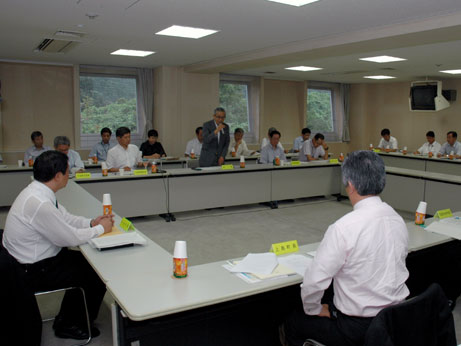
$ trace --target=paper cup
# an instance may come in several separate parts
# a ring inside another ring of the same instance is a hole
[[[186,241],[176,241],[175,244],[174,253],[173,257],[176,258],[187,258],[187,246]]]
[[[103,194],[103,205],[109,205],[113,204],[111,202],[111,197],[110,193],[107,193]]]
[[[426,214],[427,206],[427,202],[421,201],[421,203],[420,201],[417,209],[416,212],[422,214]]]
[[[23,160],[18,160],[18,167],[22,167],[23,165]]]
[[[107,165],[106,162],[101,162],[101,169],[107,169]]]
[[[244,156],[240,156],[240,162],[245,162],[245,157]]]
[[[123,176],[125,171],[124,170],[123,168],[120,168],[119,171],[120,176]]]

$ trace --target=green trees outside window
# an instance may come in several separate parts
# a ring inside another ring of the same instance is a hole
[[[247,84],[240,83],[220,82],[220,106],[226,110],[226,123],[229,124],[232,133],[237,128],[242,128],[245,132],[249,132],[250,128],[249,121],[249,111],[248,88]]]
[[[314,131],[323,133],[334,132],[333,111],[333,102],[332,91],[328,89],[308,89],[306,123],[309,128]]]

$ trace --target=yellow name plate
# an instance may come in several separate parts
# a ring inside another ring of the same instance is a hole
[[[378,153],[382,151],[379,149],[373,149],[373,152]]]
[[[231,164],[226,164],[228,165],[223,165],[221,166],[222,170],[233,170],[234,168],[235,167]]]
[[[134,229],[134,225],[133,227],[132,222],[125,218],[122,218],[121,222],[120,223],[120,227],[125,231],[135,230]]]
[[[147,169],[141,169],[137,170],[133,170],[133,175],[137,176],[142,175],[147,175],[148,173]]]
[[[302,163],[298,160],[299,161],[291,161],[291,166],[300,166],[301,164]]]
[[[331,163],[335,163],[339,164],[339,160],[337,159],[330,159],[329,162]]]
[[[76,173],[75,177],[77,178],[75,179],[86,179],[91,178],[91,173],[87,172],[83,172],[81,173]]]
[[[447,218],[453,217],[452,211],[449,209],[443,209],[445,210],[441,210],[437,211],[435,215],[434,214],[434,218],[442,219]]]
[[[297,240],[294,240],[290,241],[272,244],[271,249],[270,251],[276,254],[276,255],[280,255],[295,252],[297,252],[299,249]]]

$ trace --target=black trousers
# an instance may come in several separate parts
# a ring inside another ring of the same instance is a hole
[[[345,315],[335,308],[332,302],[329,303],[331,318],[306,315],[301,304],[291,313],[285,322],[285,327],[286,339],[291,346],[302,346],[306,339],[313,339],[316,341],[328,346],[360,346],[364,344],[365,335],[372,318],[353,317]]]
[[[29,288],[35,292],[52,290],[61,288],[72,287],[82,287],[85,292],[89,314],[91,322],[95,320],[98,314],[100,306],[106,291],[106,287],[81,253],[80,251],[74,251],[63,248],[56,256],[31,264],[22,265],[25,272],[26,282]],[[59,316],[64,325],[76,325],[84,328],[86,319],[81,292],[77,290],[66,291],[58,317]]]

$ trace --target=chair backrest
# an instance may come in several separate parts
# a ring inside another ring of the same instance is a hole
[[[447,299],[441,287],[437,284],[433,283],[425,292],[418,296],[398,304],[383,309],[373,320],[367,332],[365,339],[365,346],[406,346],[410,345],[427,346],[457,346],[453,317]]]

